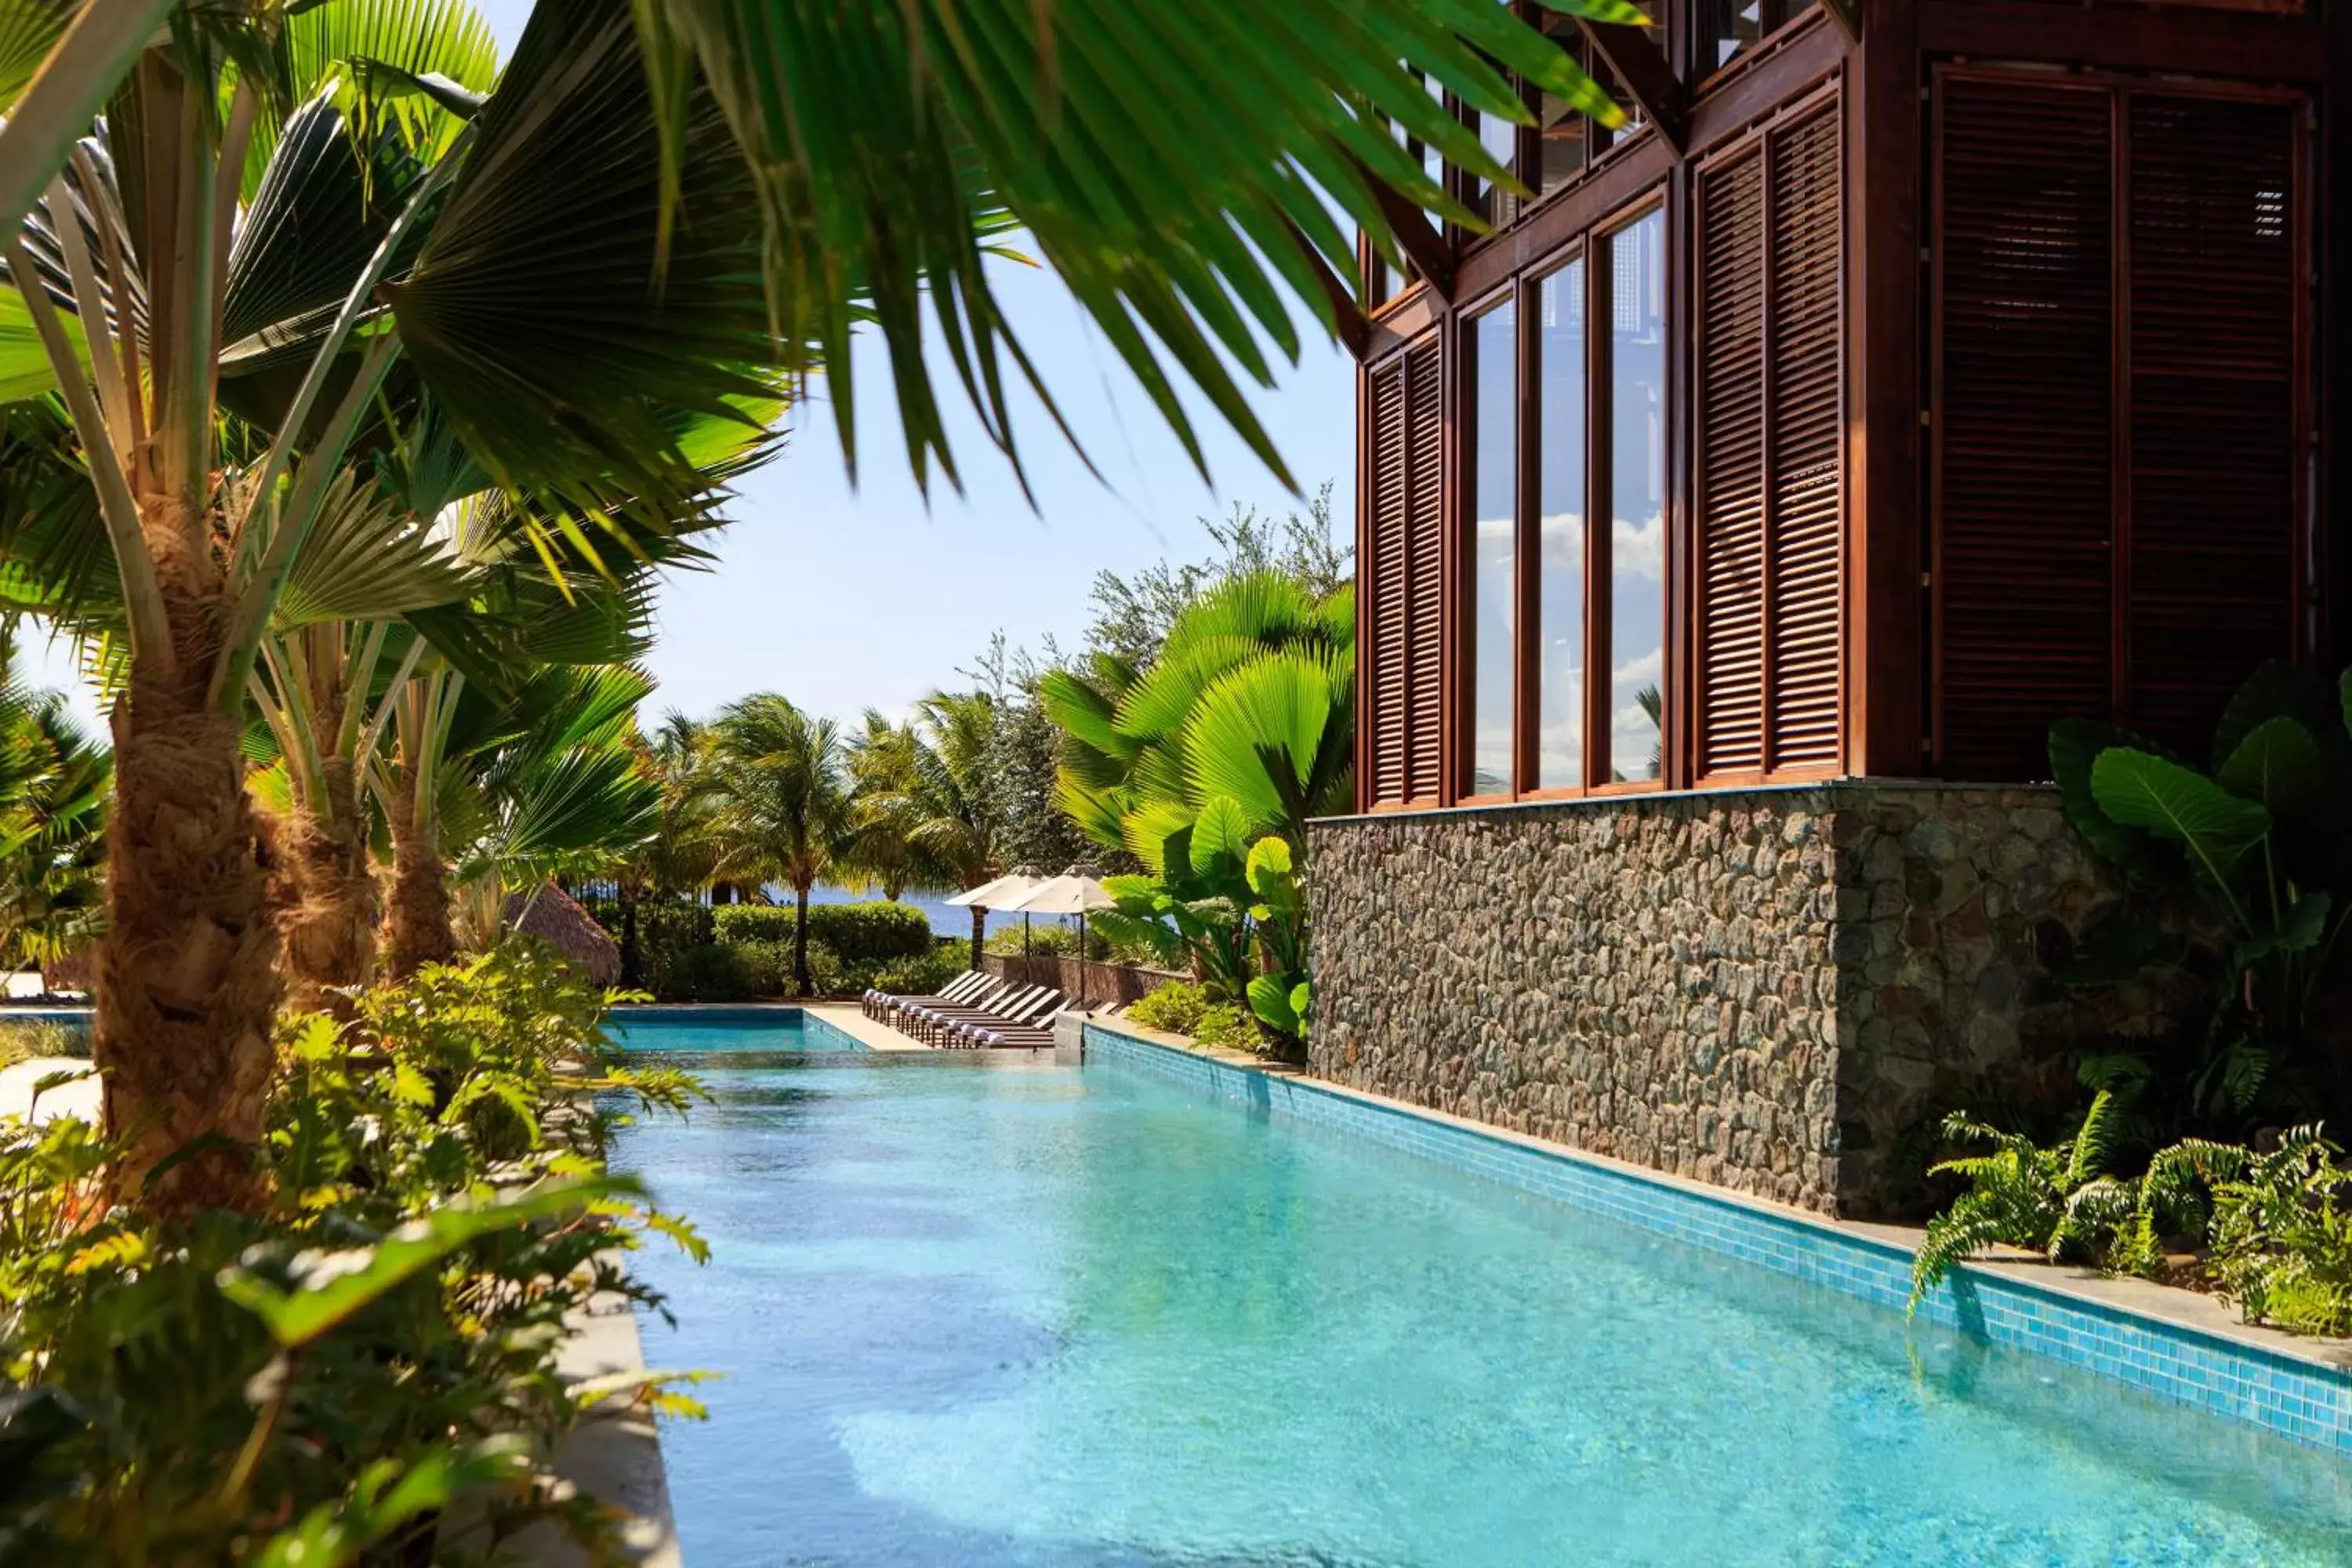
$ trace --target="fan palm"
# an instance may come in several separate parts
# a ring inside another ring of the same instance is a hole
[[[726,844],[719,859],[719,874],[761,885],[778,880],[791,887],[796,899],[793,963],[796,990],[804,997],[813,990],[807,962],[807,913],[811,889],[844,859],[855,830],[852,798],[845,775],[845,748],[834,721],[810,716],[780,696],[766,692],[743,699],[725,709],[713,727],[712,787]]]
[[[1017,225],[1096,320],[1197,459],[1200,448],[1168,361],[1279,471],[1280,461],[1238,390],[1299,343],[1285,292],[1313,300],[1354,256],[1332,202],[1393,255],[1388,193],[1465,224],[1476,220],[1428,176],[1389,122],[1486,179],[1509,180],[1417,72],[1485,114],[1528,118],[1498,67],[1614,119],[1568,57],[1493,0],[1203,0],[1183,7],[1021,0],[782,0],[751,10],[713,0],[542,0],[494,92],[465,47],[389,49],[358,0],[309,6],[96,0],[78,13],[11,0],[9,37],[56,40],[40,69],[0,71],[0,226],[23,313],[0,324],[0,345],[38,342],[40,359],[0,367],[11,396],[50,376],[119,580],[130,673],[116,720],[119,804],[110,841],[111,933],[99,958],[96,1040],[110,1125],[132,1135],[125,1186],[202,1137],[149,1195],[165,1207],[247,1200],[278,984],[258,829],[243,793],[236,714],[289,570],[394,360],[445,403],[469,451],[506,489],[574,498],[572,535],[627,511],[679,516],[698,487],[666,426],[667,411],[765,394],[768,371],[831,369],[845,454],[856,458],[847,339],[866,321],[884,334],[913,468],[956,474],[924,346],[937,341],[995,443],[1012,452],[1009,378],[1050,396],[1002,319],[986,265],[990,235]],[[402,10],[409,33],[466,33],[455,4]],[[1555,7],[1638,22],[1629,0],[1545,0]]]

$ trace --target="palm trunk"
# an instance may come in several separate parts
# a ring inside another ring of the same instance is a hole
[[[812,994],[811,978],[807,962],[807,920],[809,906],[809,887],[803,885],[796,887],[797,903],[797,918],[794,933],[794,955],[795,977],[798,994],[803,1000]]]
[[[986,909],[974,907],[971,910],[971,926],[970,967],[975,971],[982,969]]]
[[[103,1085],[104,1127],[126,1145],[115,1173],[118,1193],[166,1214],[257,1205],[267,1194],[259,1154],[274,1058],[269,1033],[280,993],[278,930],[271,905],[271,843],[245,790],[240,724],[205,700],[218,605],[166,589],[173,627],[198,629],[179,638],[175,670],[142,659],[113,714],[116,802],[108,832],[108,931],[95,956],[93,1058]],[[183,1156],[148,1187],[148,1176],[174,1154]]]
[[[377,892],[352,762],[333,756],[321,763],[320,798],[291,817],[286,837],[287,861],[295,900],[281,917],[289,984],[287,1005],[296,1012],[324,1011],[342,1020],[353,1016],[348,991],[373,980],[376,957]]]
[[[415,810],[414,781],[404,779],[388,812],[394,855],[394,879],[387,923],[388,970],[394,979],[406,979],[428,964],[451,962],[457,951],[446,867],[438,848],[436,824]]]
[[[621,985],[626,989],[636,989],[642,985],[642,964],[639,944],[636,891],[633,884],[624,880],[616,888],[622,927],[619,945],[621,960]]]

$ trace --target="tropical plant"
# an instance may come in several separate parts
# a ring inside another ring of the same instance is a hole
[[[1088,594],[1095,616],[1086,632],[1085,647],[1135,669],[1150,665],[1162,647],[1175,621],[1213,586],[1234,576],[1269,572],[1294,582],[1312,597],[1325,597],[1349,581],[1352,574],[1353,547],[1334,521],[1332,483],[1327,480],[1309,500],[1306,512],[1290,510],[1277,522],[1245,503],[1235,502],[1228,517],[1197,519],[1214,550],[1208,561],[1176,563],[1163,560],[1128,576],[1107,569],[1097,574]]]
[[[674,1072],[634,1068],[597,1026],[604,1000],[535,955],[514,952],[367,994],[351,1026],[319,1016],[289,1022],[268,1101],[272,1204],[250,1214],[211,1214],[167,1230],[137,1206],[109,1202],[108,1164],[124,1152],[77,1119],[0,1127],[0,1515],[9,1555],[37,1562],[354,1563],[488,1558],[524,1525],[548,1519],[592,1552],[611,1550],[614,1521],[602,1505],[552,1486],[555,1453],[594,1401],[651,1401],[686,1407],[642,1375],[574,1388],[554,1365],[568,1318],[605,1290],[656,1310],[660,1300],[623,1273],[616,1258],[657,1231],[700,1253],[691,1231],[641,1205],[631,1184],[595,1173],[622,1110],[683,1110],[693,1086]]]
[[[115,560],[131,671],[120,719],[110,933],[98,961],[98,1050],[141,1173],[211,1133],[152,1194],[167,1205],[259,1200],[235,1147],[257,1137],[276,964],[258,834],[242,795],[235,711],[289,565],[395,358],[442,403],[471,454],[509,492],[580,498],[562,532],[580,542],[605,519],[688,510],[696,486],[667,428],[669,411],[767,395],[772,373],[826,369],[849,410],[852,324],[879,325],[917,476],[956,471],[925,353],[936,329],[995,444],[1013,450],[1004,369],[1046,393],[994,301],[987,237],[1016,224],[1099,323],[1197,458],[1199,446],[1162,356],[1169,355],[1277,473],[1281,461],[1238,392],[1234,374],[1272,381],[1260,333],[1295,357],[1297,327],[1271,273],[1306,300],[1352,269],[1351,216],[1392,257],[1391,195],[1475,226],[1390,124],[1485,180],[1512,181],[1426,82],[1518,124],[1531,115],[1503,70],[1613,121],[1616,113],[1564,52],[1491,0],[1299,0],[1274,28],[1254,0],[1162,11],[1107,0],[992,6],[983,26],[943,0],[853,10],[810,0],[752,15],[697,0],[543,0],[487,101],[475,52],[424,47],[436,26],[478,44],[480,25],[454,5],[382,29],[360,24],[362,0],[297,8],[118,0],[79,13],[31,12],[18,57],[51,52],[0,104],[0,222],[14,235],[5,259],[73,435],[59,455],[89,479],[81,508]],[[1189,106],[1171,135],[1100,135],[1164,103]],[[1622,23],[1643,20],[1628,0],[1548,0]],[[21,357],[0,384],[39,384]],[[1045,62],[1034,76],[998,68],[1007,58]]]
[[[1118,847],[1142,863],[1145,874],[1106,882],[1119,902],[1104,927],[1114,941],[1155,942],[1170,962],[1185,962],[1220,996],[1249,1006],[1276,1053],[1294,1059],[1303,1053],[1307,1017],[1307,915],[1299,883],[1308,819],[1344,807],[1352,795],[1354,735],[1354,598],[1347,584],[1318,596],[1280,573],[1253,570],[1225,576],[1175,618],[1153,664],[1139,671],[1106,654],[1094,655],[1085,671],[1055,670],[1040,685],[1046,708],[1068,735],[1057,798],[1097,841]]]
[[[2258,1152],[2235,1145],[2191,1140],[2165,1152],[2150,1170],[2153,1182],[2160,1166],[2179,1173],[2173,1184],[2185,1186],[2189,1176],[2210,1192],[2210,1271],[2249,1322],[2263,1322],[2294,1332],[2341,1336],[2352,1332],[2352,1215],[2344,1202],[2352,1172],[2337,1163],[2341,1150],[2325,1138],[2319,1124],[2287,1129],[2267,1152]]]
[[[656,834],[660,817],[660,787],[642,774],[634,746],[637,706],[652,691],[652,681],[635,667],[551,665],[521,685],[510,698],[486,705],[466,728],[473,733],[462,745],[444,745],[445,764],[433,794],[438,816],[431,831],[454,856],[455,899],[443,909],[446,921],[454,910],[461,946],[482,952],[500,941],[509,895],[518,889],[604,875]]]
[[[110,758],[83,735],[58,694],[28,695],[0,685],[0,970],[44,966],[89,943],[100,930],[103,894],[104,823],[110,790]]]
[[[813,989],[807,957],[809,894],[845,850],[853,830],[852,798],[844,773],[844,747],[835,723],[805,713],[780,696],[765,692],[743,699],[725,708],[713,728],[712,784],[726,846],[719,859],[720,875],[761,885],[774,880],[791,887],[796,898],[793,973],[797,992],[805,997]]]
[[[2311,1046],[2312,1011],[2352,907],[2352,671],[2335,688],[2314,673],[2274,663],[2262,668],[2234,694],[2215,731],[2210,773],[2200,771],[2152,742],[2092,721],[2066,721],[2053,728],[2050,756],[2068,817],[2092,848],[2120,869],[2141,900],[2193,892],[2226,939],[2225,963],[2202,1060],[2194,1070],[2190,1097],[2200,1112],[2244,1115],[2261,1107],[2352,1106],[2352,1065]],[[2179,959],[2180,941],[2129,905],[2084,941],[2095,972],[2074,978],[2105,980]]]
[[[1954,1144],[1990,1144],[1990,1153],[1956,1156],[1933,1166],[1930,1173],[1965,1178],[1969,1189],[1930,1222],[1914,1263],[1912,1307],[1944,1279],[1955,1264],[1990,1246],[2005,1245],[2041,1251],[2053,1262],[2074,1258],[2125,1271],[2147,1273],[2162,1259],[2157,1234],[2163,1216],[2153,1205],[2172,1194],[2161,1184],[2154,1187],[2108,1173],[2118,1122],[2114,1095],[2104,1090],[2095,1096],[2076,1133],[2047,1149],[1956,1111],[1945,1120],[1944,1137]]]

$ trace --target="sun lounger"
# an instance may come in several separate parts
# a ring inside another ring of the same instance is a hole
[[[1057,992],[1048,992],[1045,995],[989,1016],[957,1019],[947,1026],[940,1044],[949,1047],[972,1047],[990,1043],[988,1037],[1009,1031],[1034,1031],[1045,1026],[1044,1021],[1071,1005],[1069,999]]]
[[[920,1020],[932,1011],[973,1007],[1005,1002],[1027,989],[1009,981],[994,980],[950,1000],[945,997],[895,997],[885,1010],[885,1020],[904,1032],[917,1033]]]
[[[989,984],[990,977],[981,971],[968,970],[961,973],[936,994],[894,994],[877,988],[868,988],[862,995],[862,1009],[868,1017],[880,1018],[886,1011],[903,1001],[933,1001],[951,1003],[966,999]]]
[[[899,1016],[911,1023],[899,1026],[925,1041],[936,1044],[950,1025],[962,1020],[987,1021],[1025,1009],[1054,994],[1052,988],[1040,985],[1022,988],[1012,996],[996,998],[971,1005],[924,1006],[909,1009]]]

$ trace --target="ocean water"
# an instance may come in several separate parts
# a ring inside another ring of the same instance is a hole
[[[667,1426],[664,1444],[685,1559],[698,1568],[1154,1565],[1889,1564],[2340,1564],[2352,1561],[2352,1473],[2329,1458],[2021,1353],[1991,1350],[1834,1294],[1322,1130],[1271,1121],[1106,1065],[1086,1068],[895,1070],[841,1065],[709,1071],[717,1100],[687,1125],[654,1121],[625,1131],[614,1160],[701,1226],[716,1253],[709,1267],[650,1248],[636,1262],[680,1321],[646,1320],[648,1361],[719,1374],[699,1390],[712,1419]]]

